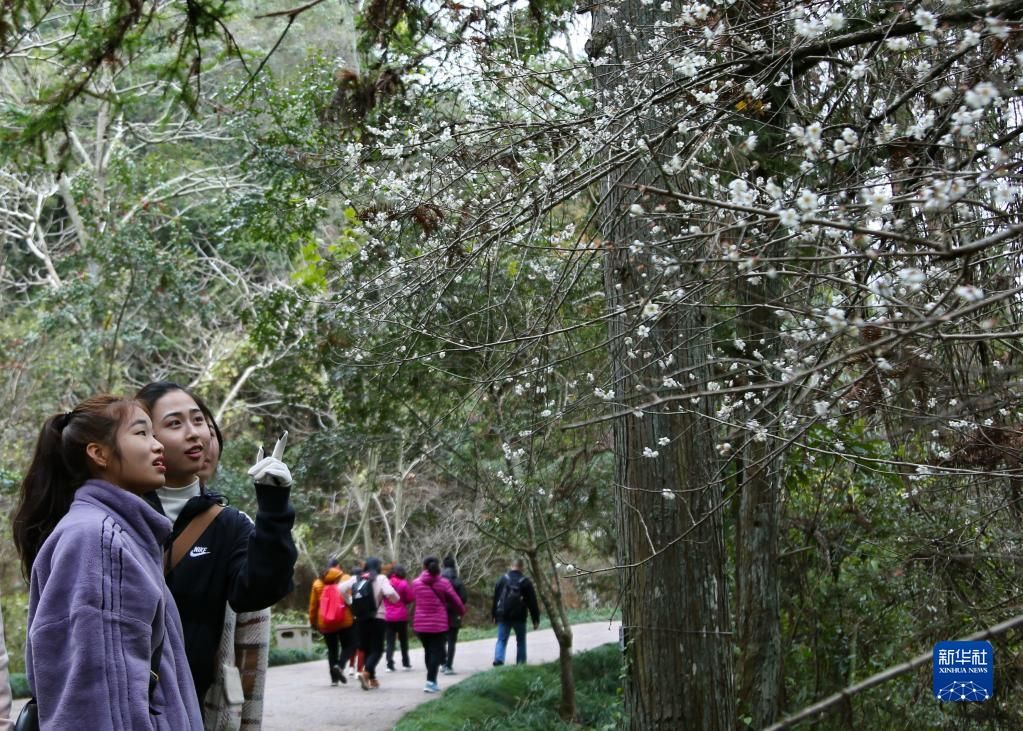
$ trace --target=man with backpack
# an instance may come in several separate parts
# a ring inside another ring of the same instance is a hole
[[[365,570],[358,575],[341,582],[338,586],[343,593],[351,592],[351,612],[354,617],[359,646],[365,653],[365,661],[364,670],[357,675],[363,690],[379,689],[379,683],[376,677],[376,668],[384,653],[384,641],[386,626],[386,609],[384,596],[396,602],[401,599],[386,576],[381,573],[382,561],[375,557],[368,557],[365,562]]]
[[[531,617],[534,630],[539,626],[539,609],[534,588],[530,580],[521,573],[524,566],[522,559],[514,559],[508,572],[503,575],[496,585],[492,608],[492,617],[498,626],[498,634],[493,665],[498,666],[504,665],[506,648],[511,631],[514,631],[516,638],[516,664],[524,664],[526,660],[526,619]]]

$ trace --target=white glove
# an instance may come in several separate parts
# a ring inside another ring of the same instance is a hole
[[[281,487],[290,487],[293,481],[289,468],[281,460],[287,442],[288,434],[286,430],[275,445],[272,455],[268,457],[264,457],[263,447],[259,448],[256,458],[256,463],[248,470],[248,474],[252,477],[255,484],[260,485],[271,485]]]

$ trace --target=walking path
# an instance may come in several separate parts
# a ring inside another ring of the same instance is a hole
[[[378,669],[379,689],[367,692],[361,689],[356,678],[347,676],[348,684],[331,687],[326,660],[270,668],[267,677],[263,730],[271,731],[389,731],[410,709],[440,696],[424,693],[425,673],[422,647],[414,639],[410,641],[410,653],[414,670],[387,673],[382,662]],[[439,675],[438,682],[443,690],[475,673],[491,669],[495,639],[458,643],[455,656],[455,669],[458,674],[453,676]],[[619,640],[619,623],[597,622],[573,626],[573,649],[577,652]],[[529,631],[527,644],[529,664],[549,662],[558,659],[558,646],[552,630]],[[514,663],[515,641],[513,636],[509,641],[507,657]]]

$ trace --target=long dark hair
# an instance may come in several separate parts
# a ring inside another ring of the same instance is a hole
[[[40,432],[33,457],[20,489],[19,501],[12,518],[13,539],[26,577],[30,576],[32,565],[43,543],[69,509],[77,489],[94,474],[95,468],[85,449],[91,443],[100,444],[110,449],[119,458],[116,436],[121,424],[139,404],[129,399],[103,394],[87,399],[68,412],[53,415],[46,420]]]
[[[423,559],[423,567],[430,575],[436,576],[441,573],[440,560],[433,556],[429,556]]]
[[[210,409],[203,399],[193,392],[172,381],[154,381],[145,385],[136,393],[135,398],[144,404],[147,411],[151,416],[156,403],[166,394],[176,391],[182,391],[194,400],[209,424],[218,444],[220,453],[223,454],[224,442],[224,437]]]
[[[372,579],[375,579],[381,572],[382,564],[381,559],[371,556],[365,558],[364,571],[369,573]]]

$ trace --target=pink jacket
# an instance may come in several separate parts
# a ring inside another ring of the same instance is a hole
[[[400,622],[408,620],[408,606],[414,599],[411,587],[408,582],[404,579],[395,576],[390,578],[390,584],[398,594],[399,600],[395,601],[389,598],[385,598],[385,619],[389,622]]]
[[[413,622],[414,631],[424,633],[442,633],[448,631],[448,607],[453,608],[460,615],[464,615],[465,607],[449,581],[439,575],[435,576],[424,570],[413,583],[413,591],[415,602],[415,612]]]

